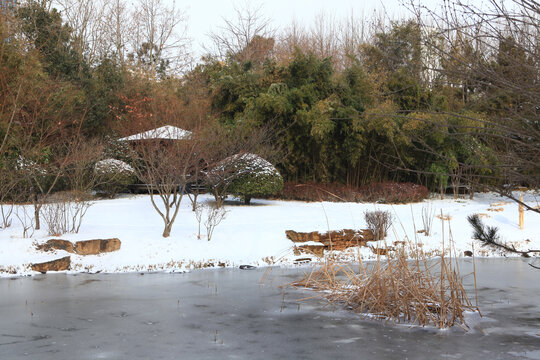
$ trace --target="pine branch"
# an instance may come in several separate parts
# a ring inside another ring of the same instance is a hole
[[[478,214],[468,215],[467,219],[473,228],[473,238],[482,242],[482,246],[491,246],[499,248],[509,252],[521,254],[521,256],[526,257],[530,257],[529,253],[540,253],[540,250],[534,250],[520,251],[516,249],[513,245],[508,245],[504,243],[500,242],[500,238],[498,234],[498,228],[496,227],[487,226],[483,223]]]

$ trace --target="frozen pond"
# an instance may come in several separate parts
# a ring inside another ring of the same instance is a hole
[[[271,268],[265,277],[266,269],[248,270],[231,269],[194,271],[186,274],[162,274],[74,275],[54,274],[23,278],[0,279],[0,359],[231,359],[503,359],[540,359],[540,270],[535,270],[519,259],[477,260],[478,295],[483,318],[474,317],[469,320],[471,328],[467,333],[459,328],[445,331],[388,324],[366,320],[337,306],[326,306],[322,299],[313,299],[297,303],[297,299],[315,294],[278,286],[298,279],[308,268],[293,269]],[[464,275],[472,268],[470,259],[461,262],[461,271]],[[471,289],[472,278],[467,278],[467,288]]]

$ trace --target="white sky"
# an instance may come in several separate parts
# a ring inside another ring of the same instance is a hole
[[[255,8],[262,4],[261,10],[265,17],[270,18],[275,26],[279,28],[283,28],[295,21],[306,26],[312,25],[315,17],[323,13],[338,19],[350,17],[351,13],[358,17],[370,17],[374,11],[380,12],[384,10],[392,18],[409,15],[411,13],[403,5],[404,1],[411,2],[407,0],[375,0],[371,1],[353,0],[253,0],[246,2]],[[176,5],[187,12],[188,20],[188,35],[193,41],[193,50],[195,54],[202,54],[202,43],[208,43],[207,33],[218,30],[223,23],[222,18],[235,19],[234,7],[241,8],[246,4],[245,0],[212,0],[188,1],[176,0]],[[421,2],[431,8],[438,6],[443,1],[431,0],[425,0]]]

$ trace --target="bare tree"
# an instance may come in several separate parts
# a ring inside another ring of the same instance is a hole
[[[11,224],[15,201],[19,199],[17,199],[16,189],[19,181],[14,163],[7,157],[2,156],[0,163],[0,229],[8,228]]]
[[[133,144],[131,153],[135,171],[140,180],[144,182],[149,193],[152,206],[162,219],[164,224],[163,237],[169,237],[174,223],[178,215],[180,207],[190,176],[190,172],[197,160],[197,147],[198,143],[196,139],[170,140],[149,139],[139,141]]]
[[[319,13],[316,17],[312,27],[311,28],[309,33],[310,49],[317,57],[322,59],[331,57],[334,63],[339,61],[340,49],[339,40],[339,25],[334,15],[331,15],[323,13]]]
[[[50,134],[46,134],[35,131],[29,133],[19,132],[17,136],[34,137],[41,137],[39,141],[27,141],[20,143],[16,143],[20,154],[17,160],[17,181],[14,187],[19,192],[13,195],[16,200],[24,202],[28,201],[33,204],[34,214],[33,222],[27,222],[37,230],[41,229],[41,219],[43,216],[51,235],[60,234],[67,232],[78,232],[87,209],[92,205],[92,197],[89,191],[97,184],[99,177],[93,172],[93,164],[102,157],[103,147],[98,140],[87,140],[82,138],[77,134],[71,135],[54,131]],[[56,192],[60,179],[65,180],[66,191]]]
[[[8,62],[2,61],[0,64],[0,126],[2,135],[0,138],[0,209],[1,217],[0,228],[8,228],[11,224],[11,217],[13,214],[15,195],[13,191],[18,183],[18,179],[16,175],[15,165],[13,159],[9,157],[7,153],[13,134],[13,129],[16,124],[19,112],[24,101],[25,81],[25,77],[17,70],[24,69],[26,66],[22,66],[18,69]],[[0,11],[0,58],[4,59],[12,55],[13,48],[15,41],[11,38],[13,34],[13,29],[16,25],[15,20],[8,11]],[[23,65],[25,64],[25,59],[23,56],[20,60]]]
[[[18,171],[19,185],[21,188],[21,194],[25,194],[28,198],[24,200],[32,202],[34,209],[35,229],[39,230],[41,226],[40,216],[40,212],[43,206],[48,200],[49,195],[52,194],[59,181],[65,173],[65,171],[71,161],[70,156],[69,149],[64,148],[54,141],[41,137],[38,142],[30,141],[26,138],[22,138],[23,141],[18,149],[20,153],[17,166]],[[25,133],[24,137],[32,137],[33,133]],[[48,156],[49,150],[56,154]]]
[[[130,39],[132,53],[131,57],[138,67],[146,72],[150,78],[154,79],[168,67],[174,72],[178,73],[185,67],[189,60],[189,42],[186,36],[186,27],[185,14],[177,7],[175,1],[169,6],[162,0],[138,0],[137,8],[132,15],[134,25]]]
[[[56,166],[54,176],[61,176],[64,180],[68,190],[51,193],[55,185],[51,181],[50,166],[43,167],[50,173],[44,173],[43,178],[49,177],[48,182],[42,181],[46,185],[42,187],[50,186],[46,193],[37,197],[43,201],[38,205],[40,209],[40,214],[44,219],[47,226],[49,235],[60,235],[67,232],[78,233],[88,209],[93,205],[93,197],[90,192],[98,183],[100,178],[94,170],[94,164],[103,157],[104,146],[99,139],[86,139],[76,134],[71,137],[62,139],[64,144],[63,148],[55,148],[63,154],[59,157],[62,165]],[[37,184],[41,179],[30,179]],[[37,216],[36,222],[40,220]]]
[[[242,8],[235,7],[235,19],[229,19],[223,18],[224,24],[220,27],[218,31],[208,34],[212,44],[211,48],[206,50],[212,55],[221,60],[225,59],[229,56],[236,56],[238,61],[243,62],[257,58],[261,58],[261,53],[263,53],[263,58],[272,49],[274,44],[272,39],[269,43],[264,43],[263,40],[267,41],[274,38],[276,30],[272,27],[270,19],[263,16],[262,11],[262,6],[255,7],[246,2]]]
[[[300,50],[306,53],[312,53],[321,58],[331,58],[334,70],[341,71],[349,66],[360,57],[361,46],[371,40],[376,32],[384,29],[385,21],[380,14],[374,13],[372,18],[365,18],[363,14],[358,15],[352,11],[346,18],[337,18],[333,14],[320,13],[316,16],[311,26],[304,27],[295,20],[279,34],[279,40],[276,45],[275,55],[279,62],[285,63],[291,59],[296,50]]]
[[[92,65],[98,58],[106,53],[103,49],[103,41],[105,26],[105,19],[102,15],[108,0],[87,1],[81,0],[54,0],[59,6],[65,20],[72,30],[72,46],[82,60],[83,57]]]
[[[307,34],[305,28],[295,20],[293,20],[290,25],[286,28],[280,33],[279,40],[276,45],[275,55],[279,63],[288,63],[292,58],[294,54],[297,49],[301,49],[305,50],[308,49],[307,42]]]
[[[65,170],[65,176],[70,190],[85,193],[89,192],[104,181],[100,178],[99,173],[94,172],[94,167],[97,162],[103,159],[105,151],[105,145],[101,139],[95,138],[90,139],[80,136],[72,137],[67,145],[70,158]]]
[[[445,41],[424,43],[441,57],[441,67],[436,70],[449,88],[461,94],[460,101],[454,103],[452,115],[462,119],[451,132],[457,141],[474,153],[475,158],[489,160],[489,172],[478,172],[482,168],[486,168],[485,164],[459,162],[459,167],[464,170],[459,173],[449,174],[470,182],[472,178],[480,179],[489,188],[523,205],[529,210],[540,213],[539,209],[520,201],[513,191],[516,186],[540,187],[540,2],[527,0],[516,0],[504,4],[494,0],[479,8],[458,2],[438,10],[415,7],[416,12],[429,15],[429,30]],[[464,114],[463,109],[486,114],[482,116],[476,116],[471,112]]]
[[[120,65],[124,67],[126,60],[126,55],[128,51],[128,34],[131,32],[134,25],[131,19],[126,2],[123,0],[108,0],[107,5],[105,8],[103,27],[104,25],[104,41],[107,45],[105,47],[108,51],[114,53]]]
[[[340,39],[341,65],[346,68],[351,65],[351,59],[358,58],[359,54],[358,53],[361,44],[367,41],[367,37],[368,35],[366,27],[367,22],[362,13],[361,18],[357,18],[352,10],[350,16],[343,20],[340,29]]]
[[[215,228],[221,223],[221,221],[225,219],[227,212],[223,207],[216,204],[215,206],[211,205],[206,206],[207,217],[204,224],[206,228],[207,232],[207,240],[210,241],[214,232]]]
[[[36,230],[40,229],[40,221],[39,216],[40,210],[48,195],[52,193],[59,180],[64,174],[66,167],[70,165],[71,153],[74,149],[72,140],[78,136],[85,117],[85,108],[79,108],[77,93],[70,88],[62,88],[62,85],[51,81],[42,81],[39,89],[31,86],[25,90],[24,104],[17,114],[17,126],[12,129],[11,146],[16,156],[18,180],[18,186],[23,188],[22,193],[30,197],[25,201],[30,201],[34,206],[34,210]]]

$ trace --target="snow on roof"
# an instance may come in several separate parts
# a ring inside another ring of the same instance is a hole
[[[119,139],[119,141],[124,141],[147,140],[152,139],[175,140],[180,140],[190,138],[192,134],[191,132],[174,126],[167,125],[161,127],[144,132],[126,137]]]

